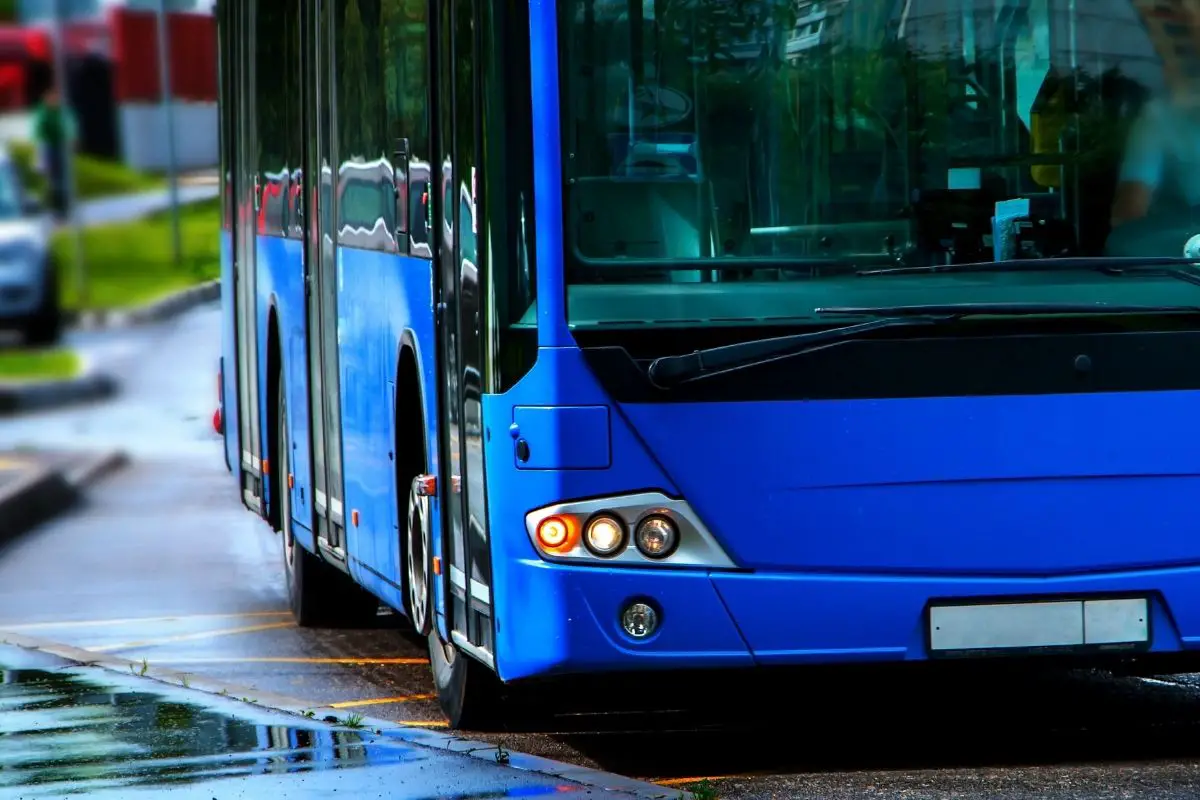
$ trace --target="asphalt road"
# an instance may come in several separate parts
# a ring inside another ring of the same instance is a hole
[[[441,727],[424,648],[386,616],[373,631],[299,630],[286,611],[279,539],[241,507],[210,424],[219,333],[217,311],[209,308],[155,328],[132,332],[77,334],[78,345],[125,377],[125,393],[112,402],[0,422],[0,451],[23,445],[65,448],[121,446],[133,457],[131,465],[94,488],[87,506],[0,550],[0,628],[193,672],[257,689],[421,726]],[[472,735],[523,751],[683,787],[707,777],[719,798],[1179,798],[1200,796],[1200,681],[1191,675],[1150,681],[1091,672],[940,674],[917,676],[862,672],[648,677],[634,681],[561,684],[532,691],[526,701],[539,708],[523,728],[500,735]]]

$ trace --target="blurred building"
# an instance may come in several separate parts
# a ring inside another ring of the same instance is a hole
[[[18,9],[18,21],[22,24],[53,22],[56,5],[60,7],[63,18],[71,20],[96,20],[103,19],[111,9],[120,8],[131,10],[156,11],[159,7],[159,0],[19,0]],[[212,13],[215,0],[166,0],[166,8],[168,12]]]
[[[81,145],[84,152],[120,160],[135,168],[153,170],[167,167],[169,152],[165,108],[159,79],[157,0],[20,0],[19,18],[25,29],[43,34],[54,49],[56,5],[61,11],[70,96],[80,122]],[[167,0],[172,107],[175,115],[176,159],[181,168],[214,167],[218,161],[217,80],[214,0]],[[34,78],[29,102],[35,102],[52,77],[52,57],[39,69],[40,79]]]
[[[52,51],[50,39],[43,32],[14,25],[0,25],[0,113],[18,112],[28,107],[37,98],[41,85],[41,72],[50,61]]]

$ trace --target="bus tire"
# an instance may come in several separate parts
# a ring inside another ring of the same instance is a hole
[[[277,446],[274,489],[280,498],[279,519],[282,534],[284,567],[290,608],[299,627],[350,628],[367,626],[376,620],[380,604],[378,599],[353,582],[350,577],[295,542],[291,521],[291,495],[286,483],[291,470],[286,393],[282,366],[279,367],[276,404]]]
[[[503,729],[502,685],[496,675],[481,663],[460,651],[454,644],[442,642],[436,625],[428,637],[431,666],[440,707],[452,730],[494,731]]]

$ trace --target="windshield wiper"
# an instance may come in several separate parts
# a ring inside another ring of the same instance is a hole
[[[1175,313],[1200,314],[1200,306],[1115,305],[1100,303],[1055,304],[1051,303],[965,303],[961,304],[919,305],[883,307],[829,307],[816,309],[815,314],[833,316],[871,316],[876,318],[860,323],[812,332],[754,340],[696,351],[688,354],[660,357],[651,362],[647,374],[652,384],[665,389],[681,383],[736,368],[749,366],[778,358],[800,355],[877,330],[896,327],[930,326],[954,322],[970,316],[1025,316],[1059,314],[1160,314]]]
[[[866,277],[936,273],[1084,271],[1096,271],[1114,275],[1131,274],[1153,275],[1157,273],[1200,285],[1200,274],[1183,271],[1180,267],[1200,267],[1200,259],[1176,257],[1067,257],[976,262],[959,264],[941,264],[864,269],[855,271],[857,276]]]

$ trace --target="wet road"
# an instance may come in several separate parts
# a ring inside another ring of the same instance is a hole
[[[625,684],[592,682],[530,690],[542,715],[503,735],[472,735],[517,750],[690,788],[706,776],[717,798],[799,797],[1178,798],[1200,796],[1200,681],[1188,676],[1159,680],[1120,678],[1097,672],[893,675],[809,672],[798,675],[651,676]],[[0,422],[0,450],[19,445],[124,447],[134,458],[130,466],[98,486],[83,509],[0,551],[0,627],[157,665],[169,666],[273,693],[421,726],[440,726],[424,648],[383,617],[374,631],[297,630],[287,613],[278,538],[241,508],[209,424],[219,332],[216,310],[206,309],[150,331],[82,335],[78,342],[126,376],[126,393],[115,402]],[[574,705],[554,704],[552,690],[573,690]]]
[[[6,486],[25,474],[29,467],[30,460],[9,455],[0,455],[0,492]]]
[[[232,699],[151,684],[137,676],[116,675],[0,646],[0,792],[0,796],[26,799],[83,796],[96,800],[128,798],[132,792],[162,798],[219,798],[371,796],[418,800],[433,797],[459,800],[487,798],[604,795],[558,777],[513,768],[461,754],[414,746],[395,736],[358,729],[328,726],[254,708]]]

